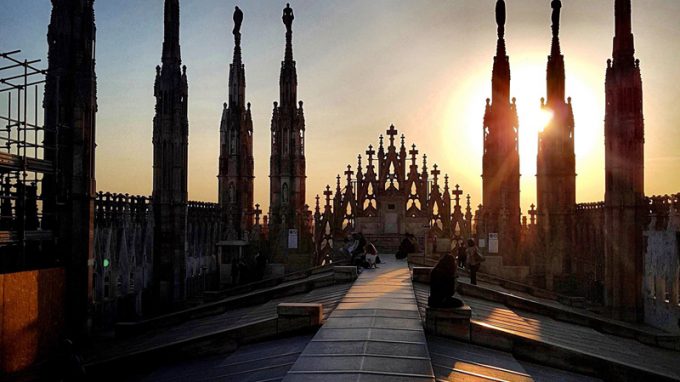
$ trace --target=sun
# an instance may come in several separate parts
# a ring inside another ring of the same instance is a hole
[[[522,123],[523,130],[528,131],[532,136],[537,137],[539,133],[543,131],[553,118],[554,114],[552,111],[542,108],[529,108],[521,115],[520,119]]]

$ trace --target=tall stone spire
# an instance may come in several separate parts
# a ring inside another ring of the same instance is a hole
[[[523,263],[518,250],[520,235],[520,181],[518,139],[518,118],[515,102],[510,100],[510,63],[507,55],[504,36],[505,36],[506,9],[504,0],[498,0],[495,7],[498,30],[497,50],[494,59],[492,78],[492,98],[487,100],[483,126],[484,142],[483,167],[483,181],[484,227],[479,231],[497,234],[499,239],[498,254],[502,256],[505,264],[519,265]],[[501,221],[500,217],[503,210],[508,214],[509,219]]]
[[[643,316],[642,285],[644,242],[643,232],[646,219],[644,185],[644,126],[642,81],[639,62],[634,56],[634,46],[631,22],[631,0],[615,0],[615,35],[613,43],[613,62],[609,59],[606,70],[605,155],[605,252],[605,275],[598,275],[598,281],[604,276],[605,289],[604,302],[615,318],[638,322]]]
[[[233,16],[234,24],[233,33],[235,41],[233,59],[229,72],[229,102],[224,104],[220,128],[220,149],[218,183],[218,197],[222,213],[222,238],[226,240],[248,239],[248,235],[253,228],[254,180],[253,133],[253,126],[250,108],[250,104],[245,105],[245,67],[242,62],[240,42],[241,38],[240,28],[243,20],[243,12],[236,6]]]
[[[245,69],[242,62],[241,47],[241,36],[240,29],[243,19],[243,13],[238,6],[235,9],[233,17],[234,23],[234,27],[233,31],[235,46],[234,44],[233,62],[230,66],[229,79],[229,107],[243,107],[245,103],[245,89],[246,85],[245,80]]]
[[[280,83],[280,106],[285,109],[293,109],[296,107],[297,97],[297,79],[296,64],[293,58],[292,37],[292,25],[294,18],[293,10],[288,3],[283,11],[282,19],[286,29],[286,41],[284,59],[281,64]]]
[[[290,255],[290,251],[304,253],[306,245],[311,249],[311,232],[307,232],[308,211],[305,202],[306,176],[306,164],[304,144],[305,136],[305,121],[302,101],[297,102],[297,75],[292,50],[292,23],[294,19],[293,11],[288,3],[283,11],[282,19],[286,29],[286,45],[284,59],[281,64],[280,85],[280,102],[274,104],[271,126],[270,192],[270,212],[269,229],[274,255],[285,253]],[[296,249],[287,245],[287,235],[291,229],[297,230],[300,242]]]
[[[58,240],[53,248],[45,248],[46,252],[54,253],[63,263],[66,269],[65,292],[65,306],[67,334],[70,338],[78,339],[88,331],[89,310],[92,303],[92,281],[94,244],[92,239],[94,230],[95,168],[95,137],[97,104],[95,62],[96,31],[94,8],[94,0],[52,0],[52,13],[47,35],[48,50],[48,68],[44,90],[44,147],[59,147],[59,150],[44,150],[44,158],[57,166],[55,173],[46,173],[42,183],[43,216],[42,230],[51,231]]]
[[[164,37],[162,59],[163,66],[177,66],[181,65],[181,59],[179,39],[179,0],[166,0],[164,8]]]
[[[560,15],[562,4],[560,0],[554,0],[551,2],[552,12],[552,37],[551,52],[548,58],[547,77],[547,100],[548,104],[555,102],[563,103],[565,96],[565,71],[564,58],[561,52],[559,36],[560,20]]]
[[[627,64],[631,66],[634,64],[634,55],[635,51],[634,46],[634,37],[632,33],[632,17],[631,0],[615,0],[615,31],[613,55],[614,61],[623,64]]]
[[[552,118],[538,137],[537,174],[537,201],[539,213],[540,237],[544,246],[533,263],[537,267],[531,270],[541,285],[545,279],[545,288],[554,289],[558,286],[555,282],[562,275],[571,273],[574,233],[574,218],[576,199],[576,179],[574,141],[574,118],[570,99],[565,103],[565,69],[564,58],[561,52],[559,39],[560,13],[562,5],[560,0],[553,0],[551,4],[552,10],[552,43],[546,71],[547,104],[543,98],[540,106],[552,114]]]
[[[496,55],[494,59],[492,78],[492,100],[494,103],[499,102],[508,102],[510,98],[510,65],[506,50],[505,39],[506,6],[504,0],[498,0],[496,4],[496,18],[498,34]]]
[[[157,65],[154,92],[156,99],[156,112],[153,122],[153,191],[152,198],[154,218],[154,291],[157,308],[161,310],[169,309],[185,298],[187,198],[188,136],[188,88],[185,66],[180,68],[181,62],[179,38],[179,0],[166,0],[164,16],[164,37],[162,59],[162,67]]]

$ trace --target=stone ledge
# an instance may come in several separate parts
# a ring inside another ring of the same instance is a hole
[[[645,344],[671,350],[680,350],[680,336],[672,335],[659,335],[646,332],[606,318],[571,310],[567,307],[563,308],[545,304],[526,298],[491,289],[473,285],[463,282],[457,282],[457,292],[463,295],[479,298],[489,301],[497,302],[511,308],[515,308],[549,317],[561,321],[592,328],[598,331],[620,337],[633,339]]]
[[[470,322],[471,314],[471,309],[467,304],[459,308],[426,308],[426,313],[425,328],[428,333],[443,337],[452,338],[469,342],[471,330]]]
[[[308,292],[313,289],[328,286],[334,283],[333,275],[327,272],[322,274],[318,274],[296,281],[261,290],[257,290],[240,295],[226,298],[218,301],[205,303],[194,307],[134,322],[120,322],[115,324],[115,336],[121,338],[135,336],[146,332],[177,325],[190,320],[203,317],[221,314],[228,310],[265,303],[271,299]]]
[[[433,267],[438,261],[438,259],[426,256],[424,253],[409,253],[407,259],[409,264],[416,266]]]
[[[429,284],[430,282],[431,270],[432,272],[433,267],[422,267],[414,266],[412,269],[412,281],[417,282]]]
[[[358,271],[356,266],[333,266],[334,276],[334,280],[337,282],[344,282],[353,281],[358,278]]]
[[[568,347],[555,345],[542,341],[538,338],[530,338],[510,330],[505,330],[482,323],[474,321],[471,324],[471,330],[470,343],[511,353],[517,358],[522,359],[546,366],[553,367],[582,374],[595,376],[605,380],[628,381],[672,381],[676,379],[669,375],[662,375],[650,370],[621,363],[613,359],[591,355]]]

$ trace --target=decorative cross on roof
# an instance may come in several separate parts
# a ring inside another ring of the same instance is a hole
[[[254,211],[253,212],[255,215],[256,225],[259,225],[260,215],[262,214],[262,210],[260,208],[260,204],[256,204],[255,207],[256,207]]]
[[[347,176],[347,180],[348,186],[351,182],[351,177],[354,173],[351,169],[351,165],[347,165],[347,171],[346,171],[343,173]]]
[[[436,164],[434,164],[433,169],[431,172],[432,176],[433,175],[435,183],[437,182],[438,178],[438,177],[441,173],[440,169],[439,171],[438,169],[438,165]]]
[[[398,130],[396,129],[395,129],[394,125],[391,125],[389,129],[386,132],[389,137],[390,141],[390,146],[393,146],[394,144],[394,137],[398,134]]]
[[[531,204],[529,214],[531,217],[531,224],[534,225],[536,221],[536,216],[538,213],[536,209],[534,208],[536,207],[535,204]]]
[[[382,133],[379,137],[379,148],[382,149],[383,147],[383,138],[384,140]]]
[[[456,206],[459,206],[460,198],[460,197],[463,193],[463,192],[458,184],[455,185],[455,190],[451,192],[453,194],[455,198]],[[468,206],[469,204],[469,194],[468,196]]]
[[[339,174],[338,174],[336,178],[337,183],[336,185],[336,189],[339,194],[340,188],[340,182],[341,178]]]
[[[423,172],[426,176],[427,174],[427,156],[425,153],[423,156]]]
[[[330,200],[333,193],[331,190],[329,184],[328,186],[327,184],[326,189],[323,193],[325,197],[326,201],[326,206],[329,206],[330,204]]]
[[[317,194],[315,198],[316,202],[315,207],[315,212],[318,214],[320,211],[320,196]]]
[[[416,145],[414,143],[412,146],[412,150],[409,151],[410,156],[411,154],[412,165],[416,165],[416,158],[419,153],[420,152],[416,149]]]
[[[369,145],[366,154],[368,157],[368,162],[367,171],[369,171],[374,168],[373,163],[374,158],[373,157],[375,154],[376,153],[372,145]]]
[[[405,136],[403,133],[401,136],[401,147],[404,148],[405,146]]]

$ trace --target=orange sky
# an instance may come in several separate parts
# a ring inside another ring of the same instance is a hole
[[[388,0],[338,2],[305,0],[291,2],[294,12],[294,53],[298,68],[299,96],[305,103],[307,128],[308,202],[351,163],[392,124],[428,156],[430,165],[435,163],[479,203],[481,199],[482,121],[485,99],[490,96],[491,66],[496,43],[493,0],[422,1]],[[97,25],[98,122],[97,130],[97,189],[106,191],[145,194],[151,193],[153,94],[154,67],[160,63],[162,36],[162,1],[96,1]],[[227,71],[233,48],[231,16],[234,1],[181,1],[183,63],[188,66],[190,142],[189,197],[193,200],[215,201],[220,117],[227,90]],[[646,190],[648,194],[680,192],[680,128],[680,110],[673,102],[680,98],[678,61],[680,57],[680,0],[634,0],[634,32],[643,75],[646,130]],[[567,73],[567,96],[571,96],[575,115],[577,150],[577,201],[595,201],[604,199],[603,161],[604,73],[613,38],[613,1],[571,0],[563,2],[561,38]],[[523,210],[535,199],[535,161],[540,99],[545,93],[545,67],[550,45],[550,2],[546,0],[509,1],[506,37],[512,72],[512,92],[519,108]],[[269,132],[272,104],[278,96],[278,73],[283,54],[284,28],[280,18],[283,4],[275,0],[238,3],[245,13],[242,42],[247,81],[247,100],[252,103],[255,135],[256,201],[266,210],[268,203]],[[4,0],[0,6],[0,50],[22,49],[30,57],[45,57],[50,5],[48,0]],[[18,22],[21,15],[32,14],[33,24]]]

